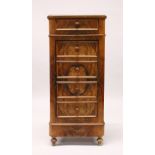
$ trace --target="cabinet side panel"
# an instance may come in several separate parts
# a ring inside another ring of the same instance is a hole
[[[55,122],[55,41],[54,37],[49,37],[50,51],[50,122]],[[49,29],[50,27],[49,32],[53,31],[52,30],[53,27],[54,29],[55,24],[54,19],[50,19],[49,22]]]
[[[104,36],[101,36],[99,39],[99,71],[100,71],[99,73],[99,77],[98,81],[99,79],[98,92],[98,114],[99,118],[98,116],[99,120],[97,121],[101,122],[104,122],[104,67],[105,51],[105,40]],[[99,33],[105,34],[103,33],[105,33],[105,30],[104,19],[99,19]]]

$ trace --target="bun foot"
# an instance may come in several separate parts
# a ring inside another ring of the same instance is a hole
[[[53,137],[51,140],[53,146],[56,145],[57,139]]]
[[[97,137],[97,141],[98,145],[102,145],[103,143],[103,139],[99,137],[98,139]]]

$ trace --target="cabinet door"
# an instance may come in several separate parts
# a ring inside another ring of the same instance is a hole
[[[97,120],[98,96],[98,41],[56,41],[56,113],[57,121],[66,122],[64,121],[71,122],[77,121],[82,122],[84,121],[87,122],[94,120]]]

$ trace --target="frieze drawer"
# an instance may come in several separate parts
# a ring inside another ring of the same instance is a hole
[[[78,33],[97,33],[98,31],[98,19],[77,19],[73,18],[71,19],[56,19],[55,21],[56,29],[56,33],[60,33],[58,34],[65,33],[71,33],[69,34]]]

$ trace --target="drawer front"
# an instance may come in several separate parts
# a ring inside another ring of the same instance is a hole
[[[56,44],[56,53],[58,58],[62,58],[69,57],[69,56],[74,57],[78,55],[79,57],[81,54],[81,58],[83,56],[84,58],[84,56],[88,57],[90,55],[92,57],[97,57],[98,47],[98,41],[57,41]]]
[[[57,108],[57,116],[58,118],[63,117],[61,118],[72,117],[76,118],[79,117],[96,117],[97,105],[97,81],[78,81],[80,82],[73,80],[75,81],[57,81],[57,104],[56,102]]]
[[[87,103],[59,103],[57,107],[57,116],[60,117],[95,117],[96,115],[96,105],[95,101],[94,103],[89,103],[85,102]]]
[[[78,78],[83,78],[81,77],[88,78],[97,78],[97,60],[93,61],[74,61],[62,60],[58,60],[56,66],[56,70],[57,78],[61,78],[60,76],[65,76],[66,79],[68,75],[68,78],[73,77],[71,76]],[[61,77],[63,78],[65,77]],[[88,77],[89,76],[91,77]]]
[[[78,19],[72,18],[74,19],[57,19],[55,20],[56,24],[56,33],[61,34],[65,33],[69,34],[84,33],[98,33],[98,19],[93,19],[95,18],[89,19]]]
[[[77,81],[73,80],[75,81],[57,81],[57,101],[65,101],[72,100],[72,99],[77,101],[81,99],[82,100],[88,99],[89,100],[95,100],[96,102],[97,98],[97,81]]]

